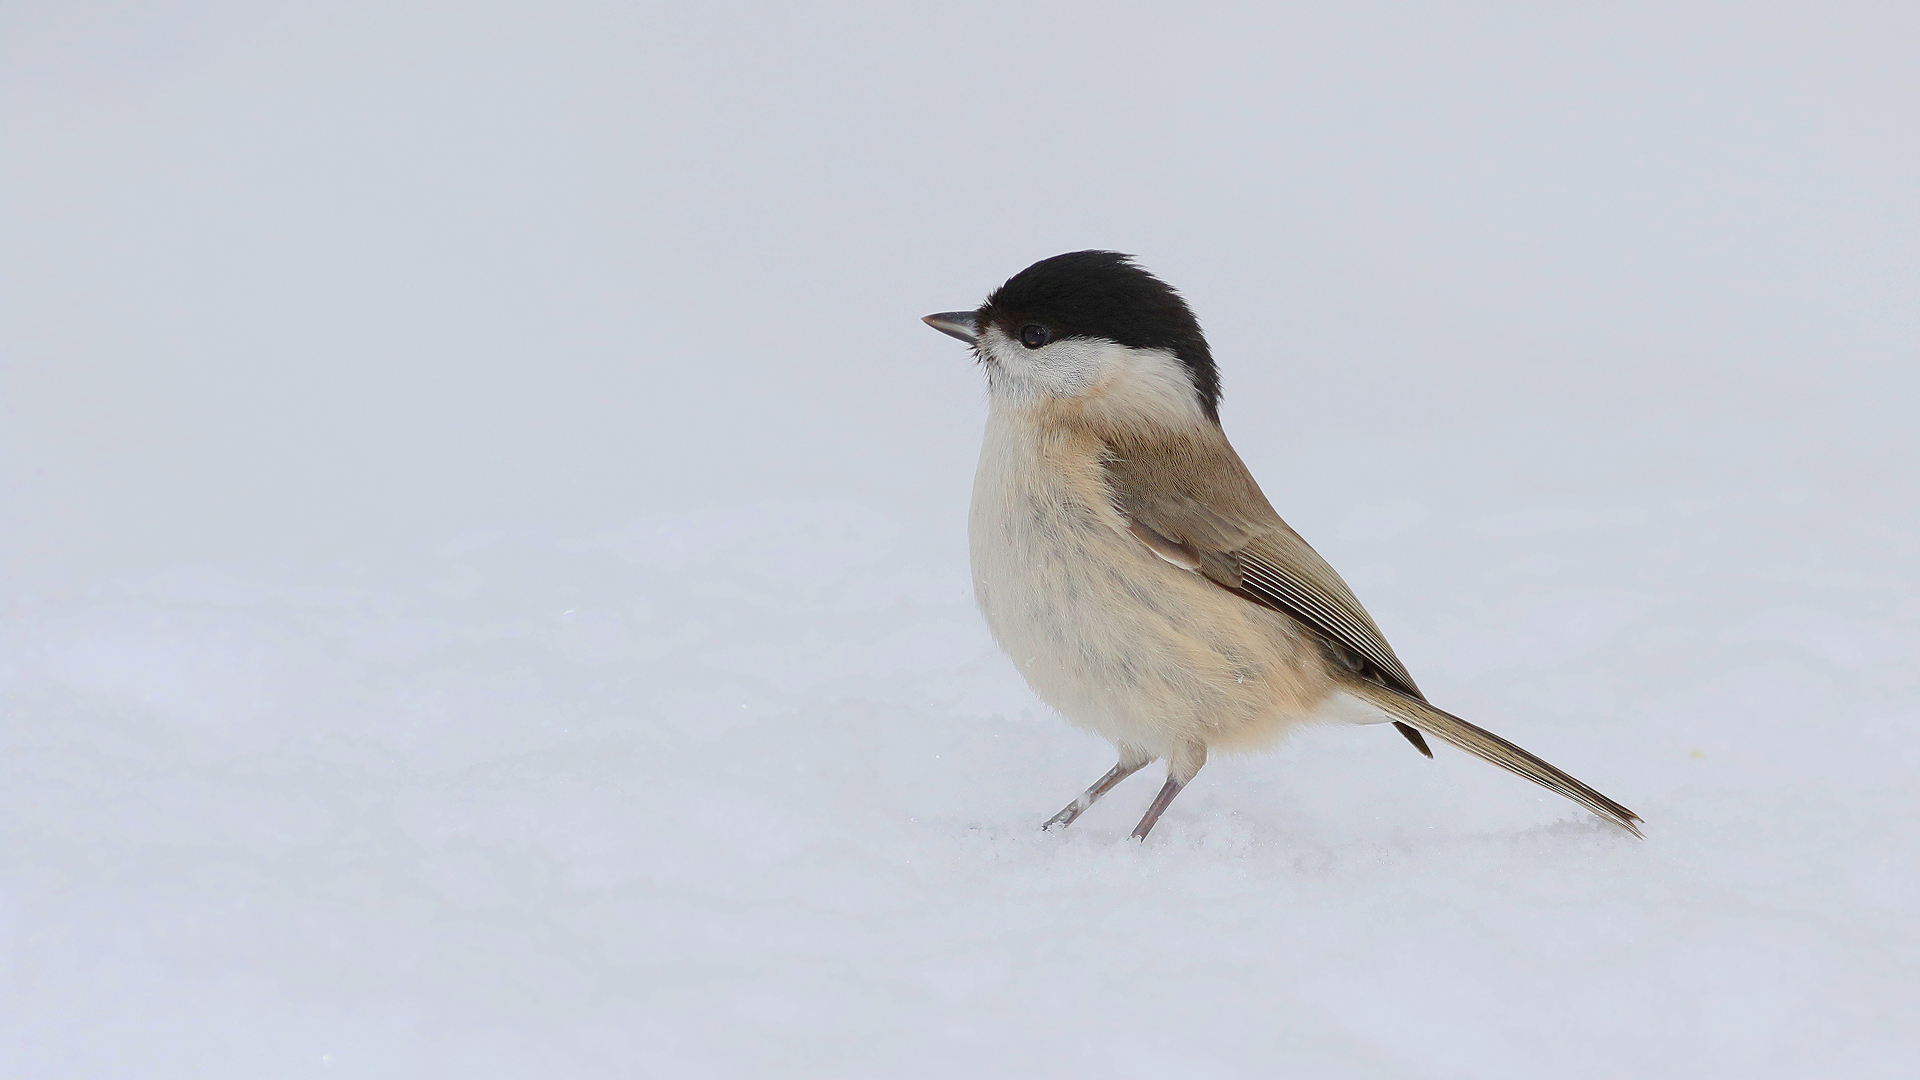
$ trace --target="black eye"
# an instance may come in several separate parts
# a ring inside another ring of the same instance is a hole
[[[1029,324],[1021,328],[1020,335],[1020,341],[1026,348],[1037,349],[1047,344],[1052,340],[1050,331],[1046,327],[1036,324]]]

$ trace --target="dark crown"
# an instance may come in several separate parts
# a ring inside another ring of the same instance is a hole
[[[1171,352],[1188,367],[1201,407],[1215,422],[1220,394],[1217,371],[1198,321],[1182,297],[1173,288],[1133,262],[1132,256],[1110,251],[1090,250],[1062,254],[1037,262],[1009,279],[987,299],[978,312],[979,326],[996,325],[1009,337],[1019,341],[1021,327],[1038,323],[1052,332],[1053,338],[1082,337],[1106,339],[1128,347],[1161,349]]]

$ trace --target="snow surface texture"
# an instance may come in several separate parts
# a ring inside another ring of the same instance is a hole
[[[1427,763],[1386,727],[1310,729],[1276,754],[1212,762],[1143,847],[1124,838],[1157,782],[1136,778],[1062,835],[1035,827],[1110,763],[1108,747],[1041,712],[983,634],[957,560],[928,560],[905,523],[863,505],[782,501],[650,518],[599,536],[485,536],[448,547],[411,586],[183,570],[117,585],[6,620],[4,783],[9,1075],[748,1076],[1525,1076],[1900,1076],[1920,1051],[1915,1025],[1913,666],[1920,635],[1912,538],[1852,535],[1840,561],[1809,567],[1796,538],[1822,516],[1819,505],[1759,497],[1707,503],[1540,507],[1468,519],[1413,505],[1359,506],[1333,540],[1376,593],[1391,583],[1416,669],[1443,702],[1567,766],[1645,815],[1649,839],[1638,843],[1560,799],[1444,747]]]

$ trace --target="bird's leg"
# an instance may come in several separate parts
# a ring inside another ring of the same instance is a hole
[[[1063,827],[1069,825],[1091,805],[1115,786],[1154,760],[1153,756],[1124,746],[1117,764],[1071,803],[1043,824],[1043,831],[1057,825]]]
[[[1206,746],[1201,743],[1190,743],[1169,760],[1168,778],[1131,835],[1133,839],[1144,840],[1173,799],[1195,776],[1206,761]]]

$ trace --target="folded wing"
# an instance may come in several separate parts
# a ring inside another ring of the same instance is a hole
[[[1274,511],[1224,436],[1206,446],[1192,440],[1111,442],[1107,470],[1114,507],[1127,521],[1132,532],[1164,559],[1198,571],[1223,589],[1290,616],[1321,639],[1331,658],[1356,675],[1423,701],[1423,695],[1370,616],[1337,573]],[[1396,719],[1396,726],[1423,754],[1432,755],[1418,731]]]
[[[1203,575],[1222,588],[1287,615],[1319,638],[1330,661],[1346,670],[1348,690],[1393,717],[1396,728],[1430,758],[1422,730],[1574,800],[1639,837],[1637,814],[1518,746],[1430,705],[1346,583],[1272,508],[1224,436],[1208,434],[1179,441],[1110,441],[1106,465],[1112,502],[1132,534],[1167,561]]]

